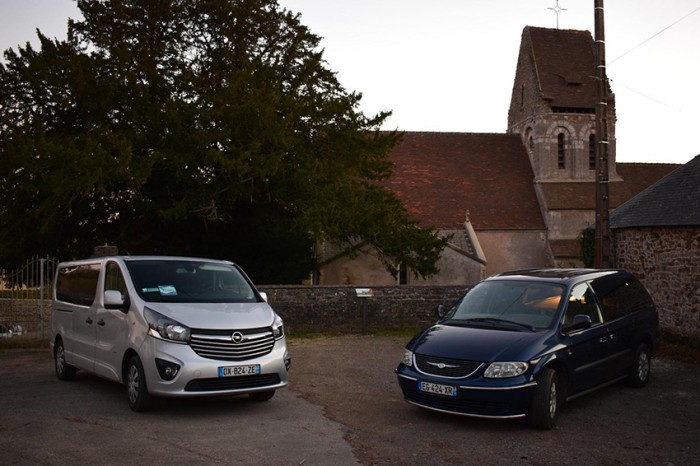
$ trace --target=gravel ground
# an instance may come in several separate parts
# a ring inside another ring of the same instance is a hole
[[[645,388],[637,389],[617,384],[570,402],[561,413],[557,428],[550,431],[535,430],[524,421],[491,421],[441,414],[412,406],[404,401],[394,373],[407,337],[339,336],[290,340],[293,363],[290,378],[290,388],[312,403],[323,407],[326,416],[344,426],[346,440],[351,444],[358,459],[365,465],[426,464],[515,464],[630,465],[653,464],[678,465],[697,464],[700,452],[697,435],[700,430],[700,366],[662,356],[653,360],[651,381]]]

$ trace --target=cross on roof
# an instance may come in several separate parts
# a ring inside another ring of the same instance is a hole
[[[566,9],[559,6],[559,0],[555,0],[555,6],[553,7],[547,8],[553,11],[556,15],[556,21],[557,29],[559,29],[559,15],[562,11],[566,11]]]

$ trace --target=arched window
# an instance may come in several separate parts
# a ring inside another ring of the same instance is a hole
[[[565,169],[566,165],[565,154],[566,156],[565,147],[565,133],[559,133],[557,137],[557,144],[558,166],[559,169]]]
[[[589,135],[589,169],[591,170],[595,170],[596,166],[596,141],[595,136],[596,135],[593,134]]]

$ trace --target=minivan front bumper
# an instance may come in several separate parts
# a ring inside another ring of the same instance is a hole
[[[518,418],[526,416],[531,404],[535,389],[537,385],[537,381],[524,381],[510,385],[469,384],[465,381],[432,377],[410,370],[407,366],[401,365],[397,370],[398,382],[406,401],[417,406],[433,410],[472,417],[501,419]],[[427,393],[419,389],[420,382],[429,382],[457,387],[456,396],[450,396]]]

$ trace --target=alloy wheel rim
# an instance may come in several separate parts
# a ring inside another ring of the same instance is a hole
[[[550,389],[549,406],[549,411],[550,419],[553,419],[555,417],[557,406],[557,390],[556,383],[552,382]]]
[[[647,353],[643,351],[639,354],[638,369],[638,375],[640,380],[644,381],[648,377],[649,371],[649,359]]]
[[[128,385],[129,399],[132,404],[135,403],[138,396],[139,384],[139,379],[138,370],[135,366],[131,366],[129,370]]]

